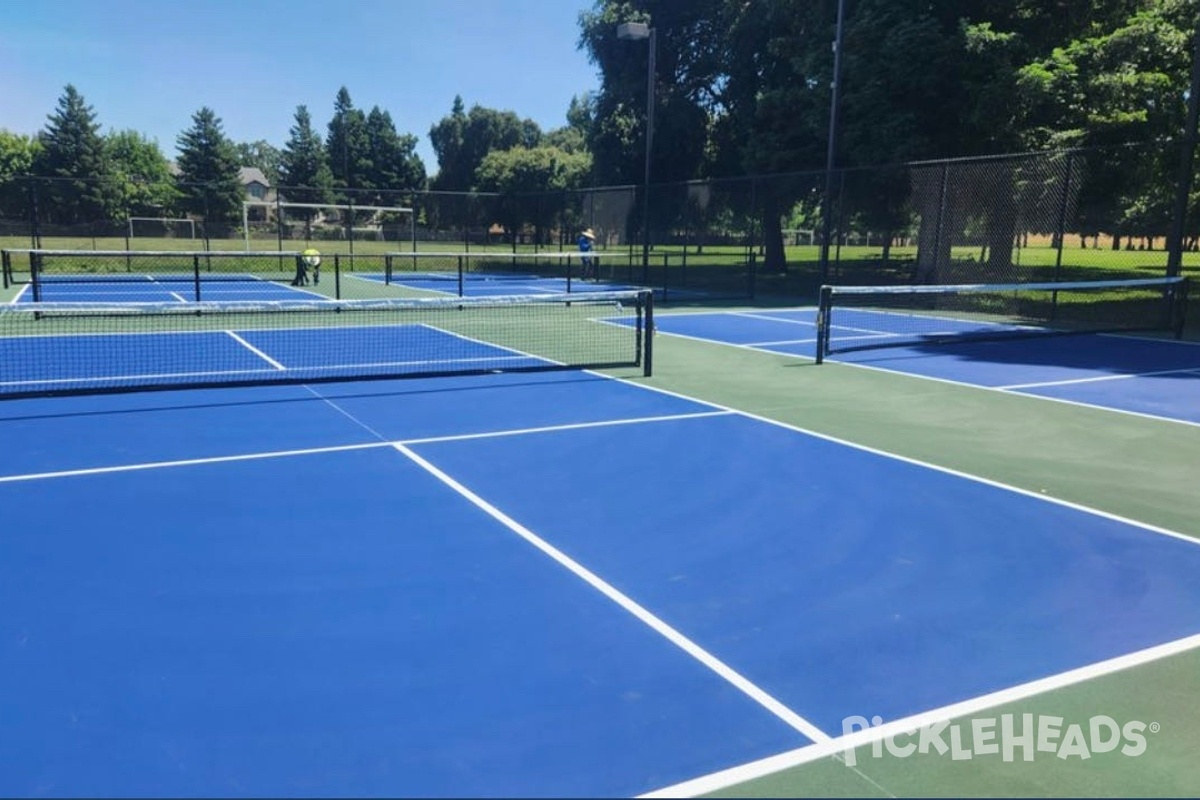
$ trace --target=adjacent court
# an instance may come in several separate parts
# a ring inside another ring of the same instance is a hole
[[[1126,335],[1082,334],[992,341],[965,341],[952,344],[916,342],[882,348],[838,353],[827,360],[1077,403],[1200,425],[1200,346],[1194,342]],[[741,311],[661,314],[655,319],[658,332],[808,359],[813,358],[817,344],[815,308],[782,308]],[[831,338],[860,344],[863,340],[862,327],[870,326],[873,339],[906,338],[906,317],[874,312],[855,312],[844,328],[835,326]]]

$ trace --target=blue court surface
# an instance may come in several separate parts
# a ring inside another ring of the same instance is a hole
[[[270,328],[137,333],[109,333],[0,337],[0,362],[5,365],[0,393],[35,393],[84,387],[129,386],[185,386],[190,384],[267,381],[276,378],[309,380],[454,370],[463,371],[538,367],[546,363],[533,356],[449,332],[424,323],[371,326]]]
[[[528,275],[472,273],[463,277],[463,296],[492,296],[548,294],[555,295],[570,292],[605,291],[626,291],[644,288],[653,290],[661,298],[662,288],[644,287],[626,283],[616,283],[605,281],[583,280],[577,277],[571,279]],[[457,278],[453,273],[402,273],[393,275],[392,285],[423,291],[457,296],[459,289]],[[672,299],[705,297],[706,293],[701,291],[670,287],[669,291]],[[384,283],[385,277],[381,274],[359,273],[350,277],[375,283]]]
[[[0,795],[95,796],[610,796],[642,793],[840,735],[845,716],[900,718],[1200,633],[1200,545],[1183,537],[595,374],[576,372],[18,400],[0,406]]]
[[[559,294],[568,292],[567,278],[549,278],[536,275],[471,273],[464,276],[463,291],[464,296],[486,296]],[[459,284],[456,275],[451,273],[434,273],[412,272],[393,275],[392,285],[423,291],[457,296]],[[377,284],[385,283],[384,274],[356,273],[351,277]],[[583,287],[596,285],[575,278],[571,282],[574,291],[584,291]]]
[[[1051,337],[902,346],[835,354],[826,360],[1048,398],[1200,425],[1200,343],[1117,335],[1093,334]],[[814,308],[655,315],[657,332],[752,349],[813,359],[816,345],[816,312]],[[888,314],[860,311],[861,321],[843,311],[838,320],[851,320],[852,327],[833,326],[830,339],[836,344],[863,344],[869,339],[887,342]]]
[[[194,282],[186,277],[167,279],[150,275],[143,276],[123,274],[112,278],[92,277],[85,281],[69,281],[43,280],[39,287],[41,302],[191,302],[196,299]],[[283,283],[260,279],[250,275],[239,276],[223,275],[219,279],[201,278],[201,299],[208,301],[241,300],[286,300],[307,297],[326,299],[325,295]],[[15,299],[16,303],[33,302],[32,286],[25,286]]]

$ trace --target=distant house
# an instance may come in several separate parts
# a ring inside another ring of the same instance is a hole
[[[275,202],[275,192],[272,188],[269,181],[263,172],[258,167],[240,167],[239,172],[239,179],[246,192],[248,199],[259,202]]]
[[[257,202],[275,203],[276,193],[262,170],[256,167],[239,167],[239,181],[245,190],[247,199]],[[169,173],[178,179],[181,173],[179,167],[174,161],[169,161],[168,166]]]

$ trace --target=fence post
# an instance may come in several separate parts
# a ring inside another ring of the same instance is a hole
[[[30,227],[31,247],[34,249],[41,249],[41,243],[38,195],[36,180],[29,177],[28,187],[30,199]]]
[[[1065,235],[1066,219],[1069,203],[1074,155],[1069,152],[1067,160],[1067,171],[1064,179],[1058,219],[1056,227],[1057,248],[1053,278],[1054,283],[1060,281],[1063,253],[1065,246]],[[1053,291],[1050,318],[1051,322],[1056,318],[1057,304],[1057,291]]]

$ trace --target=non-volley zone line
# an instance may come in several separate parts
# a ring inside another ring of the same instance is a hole
[[[537,434],[552,432],[646,424],[731,415],[737,413],[731,410],[717,409],[707,411],[635,417],[532,427],[402,439],[298,449],[236,454],[189,459],[176,459],[151,462],[51,471],[36,473],[0,476],[0,483],[9,483],[195,466],[335,453],[378,448],[416,446],[426,444]],[[336,403],[335,398],[323,398]]]
[[[991,693],[900,719],[887,721],[761,759],[651,791],[639,796],[646,798],[696,797],[769,776],[826,758],[842,756],[858,748],[882,742],[893,737],[906,736],[908,741],[918,731],[1062,689],[1188,652],[1200,648],[1200,634],[1183,638]]]

